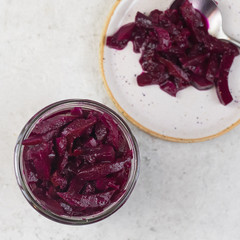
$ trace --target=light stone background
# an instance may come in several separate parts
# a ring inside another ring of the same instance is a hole
[[[21,240],[46,240],[50,239],[67,240],[113,240],[231,240],[240,240],[240,126],[216,139],[202,143],[186,144],[167,142],[150,136],[142,132],[135,127],[129,124],[138,141],[141,154],[141,168],[139,180],[131,196],[125,205],[117,212],[104,221],[89,226],[68,226],[53,222],[38,214],[25,200],[16,183],[13,166],[13,151],[17,137],[21,129],[30,117],[43,107],[55,101],[70,98],[86,98],[99,101],[116,110],[106,92],[101,79],[98,60],[99,44],[103,27],[114,0],[0,0],[0,136],[0,240],[16,239]]]

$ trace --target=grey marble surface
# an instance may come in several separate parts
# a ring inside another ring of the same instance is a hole
[[[149,136],[129,123],[132,130],[138,141],[141,154],[141,168],[139,180],[131,196],[125,205],[117,212],[104,221],[92,225],[75,227],[59,224],[51,221],[40,215],[26,202],[17,185],[14,173],[13,162],[13,151],[17,137],[21,129],[31,116],[43,107],[58,100],[69,98],[87,98],[99,101],[116,110],[105,90],[100,73],[98,60],[99,44],[103,26],[114,0],[93,0],[89,1],[71,0],[0,0],[0,105],[1,109],[0,122],[0,240],[18,239],[45,240],[49,239],[68,240],[80,239],[85,240],[115,239],[120,240],[160,240],[240,240],[240,126],[225,135],[210,141],[192,144],[184,144],[168,142]]]

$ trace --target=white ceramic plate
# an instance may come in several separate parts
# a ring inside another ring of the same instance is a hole
[[[139,63],[140,54],[135,54],[132,50],[132,43],[129,43],[127,47],[123,50],[119,51],[109,48],[105,44],[106,36],[112,35],[124,24],[134,21],[135,16],[137,11],[147,13],[156,8],[162,10],[167,9],[172,1],[170,0],[132,0],[123,0],[117,1],[108,19],[106,28],[104,32],[103,40],[101,50],[101,65],[105,84],[112,99],[118,108],[125,117],[141,129],[155,136],[172,141],[185,142],[194,142],[207,140],[218,136],[230,130],[240,122],[240,61],[240,57],[235,58],[229,77],[229,85],[234,101],[227,106],[223,106],[219,101],[216,94],[215,88],[205,91],[199,91],[192,87],[183,90],[177,93],[177,97],[172,97],[159,89],[157,85],[138,87],[135,76],[143,72]]]

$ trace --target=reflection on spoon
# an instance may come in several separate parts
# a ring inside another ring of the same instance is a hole
[[[207,19],[209,24],[209,28],[208,31],[210,35],[217,37],[215,38],[226,40],[234,44],[238,47],[240,48],[240,42],[233,39],[224,33],[222,26],[222,15],[216,3],[212,0],[189,0],[193,5],[193,7],[199,10]],[[179,8],[184,2],[186,0],[175,0],[171,5],[171,9]]]

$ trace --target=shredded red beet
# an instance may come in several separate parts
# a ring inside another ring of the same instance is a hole
[[[23,153],[23,159],[24,173],[30,188],[37,199],[47,208],[57,214],[73,216],[85,216],[100,212],[106,207],[119,198],[124,192],[124,188],[127,182],[131,165],[132,153],[124,135],[110,115],[80,108],[74,108],[64,113],[56,114],[40,121],[33,129],[29,137],[22,142],[24,146]]]
[[[222,104],[226,105],[232,101],[232,97],[228,85],[228,74],[235,56],[239,54],[238,48],[234,45],[215,38],[208,33],[208,24],[207,20],[198,10],[194,9],[191,3],[187,0],[185,2],[177,1],[169,9],[164,12],[157,10],[153,10],[148,16],[137,11],[135,22],[122,26],[113,36],[108,36],[106,43],[109,47],[120,50],[126,47],[130,40],[133,44],[133,50],[137,53],[141,53],[140,63],[142,67],[143,71],[137,78],[137,82],[139,86],[143,86],[155,84],[159,85],[162,90],[175,97],[177,92],[191,85],[200,90],[207,90],[215,85],[218,97]]]

